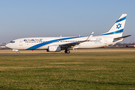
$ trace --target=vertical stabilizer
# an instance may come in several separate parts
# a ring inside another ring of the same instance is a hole
[[[122,14],[120,17],[111,28],[109,31],[103,34],[102,33],[102,37],[104,35],[106,35],[114,37],[121,37],[123,33],[126,20],[127,16],[127,14]]]

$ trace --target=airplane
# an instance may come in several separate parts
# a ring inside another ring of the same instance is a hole
[[[71,49],[84,48],[94,48],[106,46],[111,45],[113,45],[124,40],[124,38],[131,36],[131,35],[122,36],[124,29],[125,24],[127,16],[127,14],[122,14],[120,17],[114,24],[108,32],[102,34],[97,36],[93,36],[94,32],[91,33],[90,36],[82,36],[66,37],[35,37],[25,38],[21,38],[10,41],[11,42],[7,44],[6,47],[10,48],[19,53],[19,50],[38,50],[36,49],[41,50],[41,49],[46,50],[49,52],[60,52],[61,50],[65,50],[65,53],[69,54]]]

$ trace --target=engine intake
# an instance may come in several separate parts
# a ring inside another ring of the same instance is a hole
[[[48,50],[46,51],[51,52],[60,52],[61,51],[61,47],[59,46],[48,46]]]

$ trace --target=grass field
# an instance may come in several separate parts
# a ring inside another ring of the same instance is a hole
[[[127,90],[127,89],[131,90],[135,90],[135,54],[102,54],[96,54],[92,55],[86,54],[83,55],[79,54],[68,54],[70,55],[64,54],[58,54],[54,55],[1,55],[0,58],[0,90],[18,90],[22,89],[35,90],[106,90],[106,89],[110,90],[114,89],[119,90]]]

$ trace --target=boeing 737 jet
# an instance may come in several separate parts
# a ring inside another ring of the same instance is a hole
[[[37,37],[25,38],[21,38],[13,40],[5,46],[12,49],[15,51],[20,52],[18,51],[23,49],[27,50],[31,50],[42,49],[49,51],[47,52],[60,52],[61,50],[65,50],[65,53],[70,53],[71,48],[72,49],[81,48],[94,48],[106,46],[111,45],[113,45],[121,41],[123,41],[124,38],[131,36],[132,35],[122,36],[124,29],[125,24],[127,16],[127,14],[122,14],[118,20],[115,23],[109,31],[100,35],[96,36],[93,36],[93,32],[94,33],[93,31],[90,36],[86,37],[87,36],[68,37]]]

